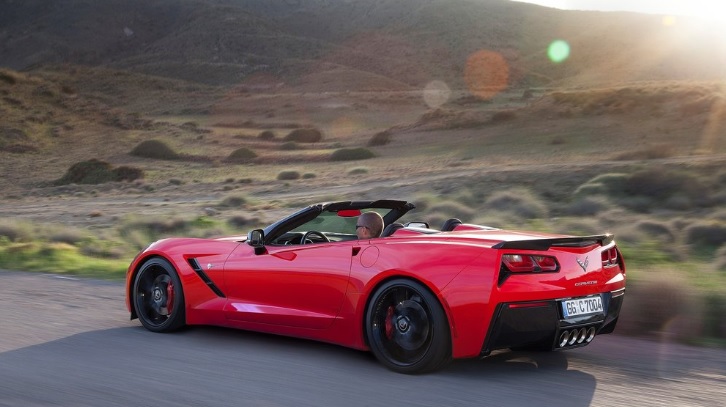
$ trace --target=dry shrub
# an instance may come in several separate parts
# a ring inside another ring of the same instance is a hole
[[[250,218],[243,215],[238,215],[231,217],[227,220],[227,224],[236,229],[250,228],[259,224],[260,220],[257,218]]]
[[[643,220],[635,224],[635,228],[640,231],[647,235],[651,238],[655,238],[662,241],[666,242],[671,243],[675,241],[675,235],[673,231],[670,226],[666,223],[652,220]]]
[[[697,247],[716,248],[726,244],[726,224],[713,221],[702,221],[688,226],[685,230],[685,237],[686,243]]]
[[[690,285],[680,277],[673,274],[651,271],[653,275],[649,275],[647,270],[644,278],[629,282],[622,310],[618,324],[617,331],[628,334],[641,336],[666,335],[677,340],[686,341],[692,340],[698,337],[702,324],[697,302],[691,291],[684,289]]]
[[[375,154],[371,151],[367,149],[362,147],[356,148],[341,148],[336,150],[331,154],[330,159],[332,161],[347,161],[367,159],[375,157]]]
[[[123,181],[132,181],[143,177],[143,170],[134,167],[122,166],[115,169],[108,163],[97,159],[86,160],[72,165],[63,177],[55,181],[55,185],[78,184],[99,184],[108,182]]]
[[[244,164],[252,162],[257,156],[255,152],[250,149],[245,147],[241,147],[233,151],[225,160],[225,162],[237,164]]]
[[[291,141],[303,143],[314,143],[322,141],[323,137],[322,133],[319,129],[315,128],[300,128],[292,131],[283,139],[286,141]]]
[[[34,234],[32,228],[29,224],[8,220],[0,220],[0,241],[4,239],[13,242],[26,242],[32,240]]]
[[[87,238],[87,235],[78,230],[74,229],[68,229],[68,228],[61,231],[58,231],[49,236],[48,241],[54,243],[63,243],[75,246]]]
[[[455,201],[443,201],[429,206],[428,211],[433,217],[433,214],[441,214],[443,217],[441,223],[447,219],[452,218],[458,218],[463,221],[466,222],[472,219],[476,212],[475,210]],[[429,223],[435,225],[436,223]]]
[[[289,141],[284,143],[280,145],[279,149],[285,151],[290,151],[299,150],[302,148],[297,143],[293,141]]]
[[[302,176],[303,179],[313,179],[317,177],[318,176],[314,173],[304,173]]]
[[[511,212],[521,218],[526,219],[543,218],[547,216],[548,212],[547,207],[535,196],[529,190],[517,188],[511,190],[495,192],[485,200],[484,206],[488,209]]]
[[[175,160],[179,158],[179,155],[170,148],[167,144],[162,141],[153,139],[141,142],[137,146],[133,148],[129,154],[134,156],[146,158],[169,160]]]
[[[223,199],[217,206],[219,208],[238,208],[244,206],[247,202],[247,198],[243,196],[237,195],[231,195],[233,196],[228,196]]]
[[[564,214],[572,216],[593,216],[609,208],[610,204],[607,200],[600,197],[584,196],[572,202],[564,209]]]
[[[513,120],[518,116],[514,110],[501,110],[503,111],[498,111],[493,114],[490,119],[490,123],[495,124],[507,122]]]
[[[267,141],[276,139],[275,138],[275,133],[269,130],[264,130],[266,131],[263,131],[258,134],[258,138],[261,140],[267,140]]]
[[[367,174],[370,170],[366,167],[355,167],[350,169],[349,169],[346,174],[350,176]]]
[[[371,147],[380,146],[386,145],[390,143],[392,139],[391,133],[387,130],[376,134],[368,141],[367,146]]]
[[[629,160],[649,160],[667,158],[675,156],[677,152],[673,146],[665,144],[658,144],[643,149],[624,152],[617,155],[612,159],[617,160],[625,161]]]
[[[280,172],[279,172],[277,176],[277,180],[296,180],[301,178],[301,175],[299,171],[295,170],[284,170]]]

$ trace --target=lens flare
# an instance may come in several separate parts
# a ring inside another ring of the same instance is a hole
[[[674,26],[676,23],[676,17],[671,15],[666,15],[662,17],[662,24],[667,27]]]
[[[466,63],[464,74],[464,79],[469,91],[473,94],[483,99],[490,99],[495,96],[500,92],[507,88],[509,77],[509,67],[503,56],[499,53],[487,50],[480,50],[469,56]]]
[[[564,61],[569,57],[570,53],[570,46],[566,41],[562,40],[555,40],[549,45],[547,53],[550,60],[555,63],[560,63]]]
[[[435,80],[428,83],[425,88],[423,93],[423,97],[425,102],[430,108],[435,109],[446,103],[449,99],[451,95],[451,90],[445,82],[439,80]]]

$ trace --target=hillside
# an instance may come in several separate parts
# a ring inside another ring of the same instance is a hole
[[[49,64],[68,63],[112,68],[209,84],[242,84],[252,80],[252,89],[260,89],[254,78],[265,75],[268,84],[298,85],[310,77],[348,77],[360,74],[381,79],[381,90],[393,83],[419,88],[434,80],[441,80],[454,90],[473,86],[467,78],[475,53],[484,50],[496,53],[506,61],[505,79],[510,87],[543,86],[602,85],[643,80],[709,80],[719,78],[726,49],[714,46],[721,31],[716,26],[693,20],[679,19],[675,25],[664,25],[660,17],[630,13],[612,13],[557,10],[502,0],[379,0],[336,1],[322,0],[164,0],[152,2],[141,0],[60,0],[49,3],[42,0],[0,1],[0,66],[24,71]],[[551,42],[558,39],[569,42],[570,58],[560,63],[550,62],[546,51]],[[334,85],[332,90],[357,90],[357,81],[337,80]]]

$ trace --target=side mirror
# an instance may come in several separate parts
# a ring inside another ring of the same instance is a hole
[[[249,232],[247,239],[247,244],[248,244],[256,249],[260,249],[264,247],[264,231],[260,229],[256,229]]]

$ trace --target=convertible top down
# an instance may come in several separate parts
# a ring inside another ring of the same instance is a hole
[[[597,335],[611,333],[617,322],[625,291],[625,265],[612,235],[568,236],[504,230],[448,219],[438,231],[423,222],[401,222],[414,205],[403,200],[322,203],[309,206],[262,229],[253,230],[246,236],[213,239],[175,238],[154,242],[134,259],[127,272],[126,303],[132,319],[139,318],[144,327],[155,332],[169,332],[185,325],[216,325],[324,341],[362,350],[370,350],[384,366],[401,373],[418,373],[439,369],[453,358],[482,357],[497,349],[564,350],[588,345]],[[385,227],[380,237],[361,240],[355,234],[357,216],[372,210],[382,215]]]

